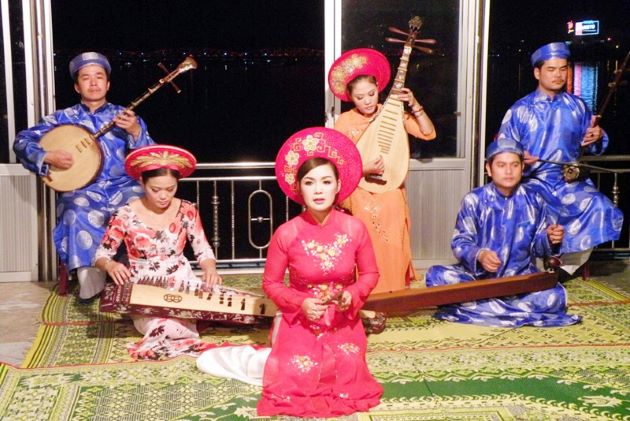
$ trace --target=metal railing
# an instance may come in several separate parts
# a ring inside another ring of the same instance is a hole
[[[619,241],[615,241],[599,246],[595,250],[599,252],[617,253],[621,254],[630,252],[630,200],[627,199],[630,197],[630,156],[626,155],[605,155],[601,156],[583,156],[579,162],[601,166],[605,165],[606,170],[590,169],[590,178],[601,192],[607,195],[612,201],[624,214],[624,220],[621,237]]]
[[[273,162],[243,162],[235,163],[198,164],[194,177],[189,177],[181,180],[180,189],[185,190],[180,197],[193,201],[198,205],[208,239],[214,249],[219,267],[226,268],[242,268],[263,267],[266,257],[266,252],[274,230],[299,212],[299,206],[292,204],[277,186]]]
[[[289,201],[276,184],[273,162],[242,162],[234,163],[198,164],[195,176],[181,180],[179,196],[197,203],[201,212],[205,230],[216,254],[219,266],[225,268],[248,268],[264,266],[266,251],[273,233],[276,228],[300,212],[300,207]],[[605,163],[609,171],[591,170],[591,178],[600,190],[611,198],[626,216],[623,227],[622,242],[614,242],[602,245],[595,250],[602,252],[623,253],[630,252],[630,222],[627,217],[630,213],[630,178],[630,156],[618,156],[594,157],[583,158],[580,162],[592,162],[599,166]],[[625,165],[628,168],[612,168],[611,163],[621,166]]]

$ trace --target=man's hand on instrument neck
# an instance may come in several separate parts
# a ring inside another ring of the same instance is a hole
[[[561,244],[564,234],[564,229],[562,225],[554,224],[549,225],[546,231],[549,241],[552,246],[555,245]]]
[[[535,156],[533,156],[527,151],[524,152],[524,157],[523,161],[526,165],[530,165],[530,166],[537,162],[539,158]]]
[[[597,117],[592,115],[591,126],[586,131],[585,135],[580,146],[584,147],[588,146],[600,140],[603,136],[603,131],[599,125],[592,126],[594,125]]]
[[[74,164],[74,160],[72,154],[65,150],[53,150],[46,153],[44,157],[44,162],[54,167],[62,170],[69,169]]]
[[[116,116],[113,120],[116,126],[123,129],[133,136],[136,140],[140,135],[142,130],[137,117],[132,110],[125,109],[125,110]]]

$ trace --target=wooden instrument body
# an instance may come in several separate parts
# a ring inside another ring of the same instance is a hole
[[[362,135],[356,145],[364,162],[372,161],[381,155],[384,161],[385,166],[383,174],[379,176],[371,175],[362,179],[359,186],[372,193],[381,193],[399,188],[403,183],[408,172],[410,155],[409,149],[408,136],[404,126],[404,105],[398,98],[404,87],[410,56],[413,48],[429,54],[434,53],[431,49],[414,45],[416,42],[433,44],[437,41],[433,39],[416,39],[422,24],[422,19],[416,15],[409,22],[409,33],[390,27],[389,29],[396,33],[406,35],[405,41],[390,38],[386,38],[387,41],[404,43],[403,51],[391,90],[380,112]]]
[[[102,152],[97,139],[86,129],[77,125],[68,124],[56,127],[44,135],[40,141],[40,145],[45,151],[64,150],[71,154],[74,162],[70,168],[62,169],[50,166],[48,175],[42,178],[43,182],[56,191],[63,192],[74,190],[82,187],[94,181],[101,171],[102,165]]]
[[[557,274],[552,272],[540,272],[532,274],[472,281],[455,284],[425,288],[406,289],[389,293],[377,293],[369,296],[363,309],[384,313],[388,316],[401,316],[410,314],[424,308],[448,304],[458,303],[481,299],[491,298],[514,295],[549,289],[555,286],[557,282]]]
[[[168,317],[220,321],[241,324],[251,324],[270,323],[277,310],[275,303],[266,297],[243,291],[222,287],[218,287],[217,291],[209,292],[196,291],[192,293],[184,291],[166,289],[160,286],[142,284],[126,283],[122,287],[112,283],[106,285],[100,300],[100,311],[105,312],[128,313],[152,317]]]
[[[361,179],[358,186],[372,193],[381,193],[399,188],[403,183],[408,173],[410,155],[408,141],[408,136],[404,126],[404,110],[402,102],[390,96],[383,105],[379,113],[359,139],[356,146],[364,162],[368,162],[382,156],[385,168],[381,177],[368,176]]]
[[[72,154],[74,161],[73,165],[68,169],[63,170],[51,166],[48,176],[42,178],[45,184],[57,191],[62,192],[74,190],[85,186],[93,181],[99,174],[102,168],[102,161],[103,155],[97,140],[101,136],[111,129],[115,124],[113,120],[101,128],[94,134],[79,126],[73,125],[63,125],[50,130],[40,141],[40,145],[45,151],[64,150]],[[141,103],[167,83],[173,83],[172,80],[180,74],[189,70],[197,68],[197,63],[190,55],[173,71],[161,79],[131,103],[125,110],[132,111]]]

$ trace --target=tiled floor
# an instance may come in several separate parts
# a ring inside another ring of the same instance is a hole
[[[47,282],[10,282],[4,283],[0,282],[0,361],[19,366],[33,343],[41,320],[41,311],[53,285]]]
[[[0,361],[19,366],[33,343],[41,320],[41,311],[46,300],[50,293],[50,289],[55,285],[51,282],[0,282]],[[623,287],[626,291],[630,290],[630,260],[618,260],[614,261],[599,261],[591,262],[591,276],[601,279],[606,278],[614,280],[616,284]]]

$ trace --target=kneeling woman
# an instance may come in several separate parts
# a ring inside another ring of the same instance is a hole
[[[279,227],[273,235],[269,248],[263,278],[263,289],[283,313],[274,322],[271,348],[254,349],[250,346],[219,348],[204,352],[197,361],[198,368],[210,374],[260,384],[262,374],[262,397],[257,406],[258,414],[268,416],[280,414],[303,417],[331,417],[365,411],[378,404],[383,390],[369,372],[365,359],[367,339],[358,313],[378,279],[378,271],[368,232],[360,220],[335,209],[335,204],[347,197],[354,190],[361,176],[361,159],[355,146],[348,138],[335,130],[317,127],[300,131],[286,141],[276,158],[276,174],[280,187],[293,200],[307,209],[301,214]],[[288,267],[289,285],[284,284],[284,274]]]
[[[154,145],[135,150],[126,157],[125,169],[132,178],[139,179],[145,193],[144,197],[118,209],[111,218],[107,230],[95,255],[95,265],[109,275],[116,284],[121,285],[127,282],[135,282],[148,277],[162,277],[166,279],[169,287],[178,288],[182,285],[192,288],[211,288],[222,281],[216,270],[215,256],[205,236],[197,208],[190,202],[175,198],[179,179],[192,173],[196,164],[194,156],[184,149],[166,145]],[[150,317],[131,315],[134,325],[145,338],[127,348],[134,359],[157,359],[161,357],[172,357],[183,354],[194,355],[214,345],[201,343],[194,320]],[[203,271],[203,281],[197,278],[183,253],[187,239],[192,246],[195,257]],[[129,266],[113,260],[119,248],[124,241],[129,259]]]

